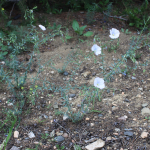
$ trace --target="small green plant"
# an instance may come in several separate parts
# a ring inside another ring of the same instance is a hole
[[[61,111],[55,110],[55,115],[59,116],[63,114]]]
[[[5,138],[3,142],[0,146],[0,150],[4,150],[3,149],[5,150],[8,142],[9,142],[10,139],[12,135],[13,129],[17,120],[17,118],[18,117],[14,116],[15,118],[14,119],[16,120],[13,120],[10,128],[9,127],[9,132],[7,137]]]
[[[81,150],[81,147],[78,145],[74,145],[74,150]]]
[[[135,58],[136,60],[140,59],[142,54],[140,53],[136,53]]]
[[[36,6],[32,9],[26,9],[24,17],[27,22],[28,19],[31,26],[33,24],[35,19],[34,20],[33,10],[34,10],[38,7]]]
[[[80,28],[78,23],[75,19],[72,24],[72,27],[77,34],[81,36],[82,35],[88,37],[92,35],[94,33],[90,31],[89,31],[83,34],[84,29],[88,26],[86,25],[81,27]]]
[[[114,45],[110,45],[109,49],[108,47],[108,52],[112,52],[113,50],[116,54],[117,47],[119,46]]]
[[[107,10],[107,5],[109,4],[109,0],[101,0],[101,2],[100,0],[98,4],[100,7],[100,11],[102,12],[106,10]]]
[[[53,23],[53,26],[50,26],[49,29],[56,30],[60,30],[61,26],[62,25],[56,25],[56,23]]]
[[[146,120],[150,120],[150,115],[149,117],[145,117]]]
[[[150,22],[149,20],[146,24],[146,28],[144,27],[145,25],[145,23],[149,16],[148,13],[148,8],[149,10],[148,4],[149,4],[148,0],[145,0],[140,8],[136,7],[132,8],[128,7],[126,7],[126,12],[129,17],[128,21],[129,25],[130,26],[134,26],[139,29],[143,29],[143,26],[146,30],[148,24],[150,24]]]
[[[126,30],[122,28],[121,27],[121,31],[126,34],[130,34],[132,33],[128,31],[130,30],[126,29]]]
[[[65,149],[65,146],[62,146],[56,145],[57,150],[61,150]]]
[[[49,134],[47,133],[42,133],[41,136],[42,139],[45,140],[49,138]]]

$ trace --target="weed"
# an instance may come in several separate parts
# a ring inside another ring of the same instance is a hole
[[[57,150],[61,150],[65,149],[65,146],[56,145]]]
[[[0,146],[0,150],[5,149],[6,149],[7,144],[9,141],[11,137],[13,129],[17,120],[17,118],[16,116],[14,121],[13,119],[10,129],[9,127],[9,132],[7,138],[5,138],[3,142]]]
[[[150,120],[150,115],[149,117],[145,117],[146,120]]]
[[[42,133],[41,136],[42,139],[45,140],[49,138],[49,134],[47,133]]]
[[[78,145],[74,145],[74,150],[81,150],[81,147]]]
[[[127,8],[126,6],[126,12],[129,17],[128,21],[130,26],[135,26],[137,28],[142,30],[143,28],[143,27],[146,29],[148,24],[150,24],[150,21],[148,21],[147,20],[148,20],[149,16],[148,15],[148,4],[149,4],[148,0],[145,0],[140,8],[135,7],[133,8]],[[146,20],[148,22],[146,24]],[[147,26],[145,27],[144,27],[145,25]]]
[[[63,114],[62,111],[56,111],[55,109],[55,115],[59,116]]]
[[[126,34],[131,34],[131,31],[130,33],[128,29],[124,30],[125,29],[121,28],[121,31]]]
[[[87,37],[92,35],[94,33],[90,31],[89,31],[83,34],[84,29],[88,26],[85,26],[79,27],[79,25],[77,21],[75,19],[72,24],[72,27],[77,34],[81,36],[82,35]]]

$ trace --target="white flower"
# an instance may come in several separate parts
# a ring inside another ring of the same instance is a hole
[[[39,26],[44,32],[46,29],[43,25],[39,25]]]
[[[109,35],[111,39],[115,39],[119,37],[120,33],[119,30],[118,30],[114,28],[113,27],[110,31],[110,35]]]
[[[93,52],[94,50],[95,55],[97,55],[101,54],[101,48],[96,44],[94,44],[91,49]]]
[[[98,77],[96,77],[94,81],[94,86],[101,89],[105,88],[105,84],[103,79]]]
[[[1,61],[0,64],[5,65],[5,62],[3,61]]]

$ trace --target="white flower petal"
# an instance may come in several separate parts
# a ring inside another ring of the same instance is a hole
[[[98,50],[94,51],[95,55],[97,55],[101,54],[101,50]]]
[[[101,89],[105,88],[104,80],[102,78],[96,77],[94,81],[94,86]]]
[[[93,51],[97,50],[101,50],[101,48],[96,44],[94,44],[91,49]]]
[[[113,27],[110,31],[110,36],[109,34],[110,38],[114,39],[118,38],[120,34],[119,30],[118,30],[114,28]]]
[[[94,44],[91,49],[93,51],[95,51],[93,52],[97,55],[101,54],[101,47],[100,47],[96,44]]]
[[[39,25],[39,26],[44,32],[46,29],[43,25]]]

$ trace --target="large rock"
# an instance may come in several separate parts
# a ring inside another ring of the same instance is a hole
[[[100,139],[90,144],[85,147],[87,150],[97,150],[95,149],[101,148],[105,145],[105,141],[104,141]]]

